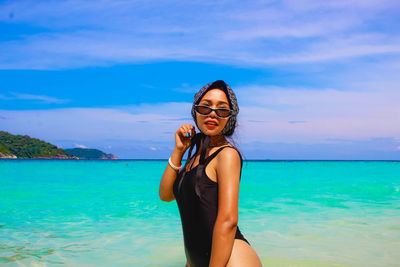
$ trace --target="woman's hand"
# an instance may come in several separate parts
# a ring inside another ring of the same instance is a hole
[[[195,129],[193,125],[189,124],[184,124],[176,131],[175,136],[175,144],[176,149],[182,152],[185,152],[189,147],[191,143],[191,139],[195,134]]]

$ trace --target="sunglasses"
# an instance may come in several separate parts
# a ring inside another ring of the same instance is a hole
[[[213,110],[217,116],[221,118],[227,118],[231,116],[233,111],[230,109],[224,108],[220,108],[214,109],[206,105],[195,105],[195,111],[201,115],[209,115]]]

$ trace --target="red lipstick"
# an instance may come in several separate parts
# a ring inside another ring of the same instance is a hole
[[[206,122],[205,120],[205,125],[209,128],[214,128],[218,126],[218,125],[217,121],[213,120],[207,120]]]

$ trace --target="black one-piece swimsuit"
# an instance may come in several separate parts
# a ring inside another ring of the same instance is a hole
[[[223,149],[228,146],[220,148],[215,152],[205,159],[205,164],[200,166],[201,170],[197,177],[199,165],[186,172],[183,167],[178,174],[173,186],[173,190],[181,217],[183,232],[186,258],[192,267],[205,267],[209,266],[211,251],[213,230],[217,215],[218,207],[218,183],[213,181],[206,175],[205,170],[208,163]],[[238,226],[234,239],[240,239],[248,243],[248,242],[241,233]]]

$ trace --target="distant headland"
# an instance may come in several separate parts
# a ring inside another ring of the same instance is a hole
[[[117,159],[119,158],[112,154],[107,154],[97,149],[81,148],[71,148],[67,149],[64,149],[64,150],[67,154],[71,156],[75,156],[79,158],[80,159]]]
[[[117,159],[119,158],[112,154],[107,154],[97,149],[83,148],[78,148],[62,149],[50,143],[25,135],[14,135],[4,131],[0,131],[0,159]]]

